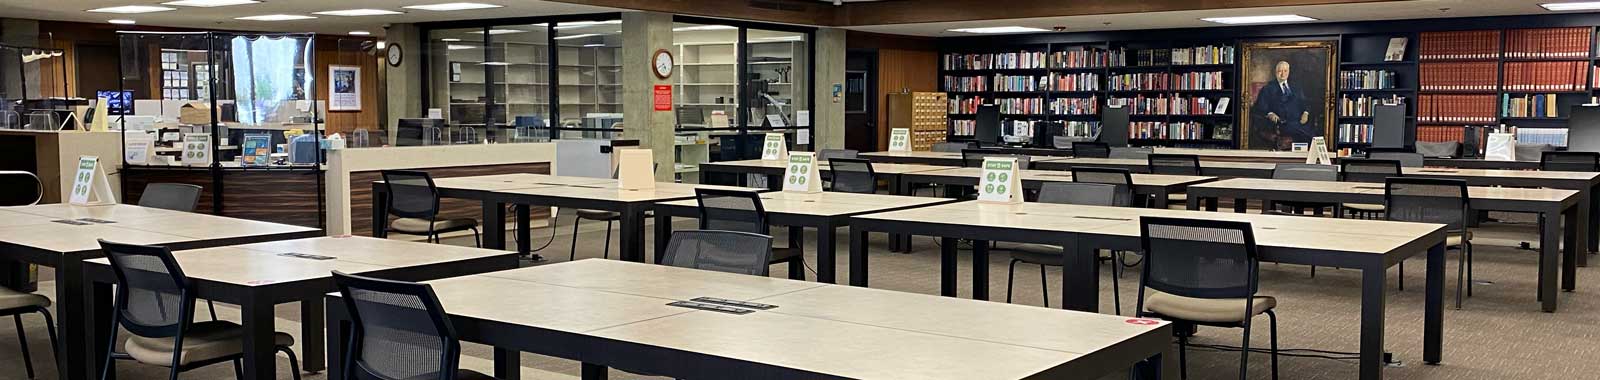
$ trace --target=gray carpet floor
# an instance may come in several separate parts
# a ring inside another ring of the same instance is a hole
[[[1559,294],[1561,307],[1557,313],[1541,313],[1534,299],[1536,254],[1516,247],[1519,242],[1535,240],[1535,225],[1524,219],[1519,222],[1490,223],[1476,230],[1475,279],[1480,281],[1462,311],[1446,307],[1444,362],[1437,367],[1421,363],[1423,260],[1414,258],[1403,275],[1391,269],[1391,285],[1396,276],[1406,276],[1407,290],[1391,289],[1388,298],[1386,346],[1401,363],[1384,370],[1391,379],[1560,379],[1593,378],[1600,370],[1600,361],[1595,360],[1600,342],[1600,281],[1595,268],[1578,268],[1578,290]],[[1357,350],[1359,275],[1356,271],[1319,267],[1314,278],[1306,266],[1262,264],[1262,294],[1278,297],[1281,348],[1349,352]],[[873,287],[926,294],[938,293],[938,249],[932,238],[917,237],[913,254],[888,253],[886,237],[878,234],[872,238]],[[1355,360],[1282,356],[1280,360],[1282,379],[1353,379],[1358,375]],[[1189,374],[1192,379],[1238,379],[1239,352],[1196,348],[1189,352]],[[524,354],[524,379],[576,379],[579,364],[571,361]],[[24,318],[40,380],[57,378],[42,322],[36,317]],[[8,326],[0,329],[0,379],[25,379],[15,331]],[[1038,266],[1019,265],[1014,301],[1021,304],[1043,305]],[[571,216],[563,213],[551,244],[541,252],[551,264],[568,260]],[[578,235],[578,258],[601,257],[604,223],[586,222]],[[991,256],[991,293],[996,301],[1004,301],[1008,255],[1002,250]],[[1237,346],[1241,337],[1238,329],[1202,328],[1194,343]],[[117,371],[120,379],[159,379],[167,376],[164,368],[124,362]],[[485,371],[490,370],[491,349],[468,342],[461,365]],[[288,304],[277,307],[278,330],[298,334],[298,305]],[[222,364],[183,374],[186,379],[231,379],[232,366]],[[1123,312],[1130,315],[1138,281],[1138,270],[1131,270],[1122,279]],[[1251,354],[1249,378],[1268,379],[1268,355]],[[1454,297],[1456,255],[1452,250],[1447,268],[1447,301]],[[970,261],[962,257],[960,295],[970,297]],[[1110,272],[1103,269],[1102,310],[1112,310]],[[1048,268],[1051,297],[1059,297],[1059,268]],[[1267,328],[1256,328],[1251,346],[1267,347]],[[535,231],[535,248],[551,239],[551,228]],[[42,294],[49,294],[54,284],[48,269],[43,269]],[[228,305],[218,305],[223,318],[238,321],[237,313]],[[290,379],[286,359],[279,359],[280,379]],[[471,245],[471,237],[446,240],[446,244]],[[614,371],[611,378],[630,379],[641,376]],[[680,219],[676,228],[693,228],[692,222]],[[787,268],[773,266],[774,276],[784,276]],[[838,270],[842,278],[848,266],[842,259]],[[324,379],[324,374],[306,374],[304,379]],[[847,248],[843,241],[838,248],[842,256]]]

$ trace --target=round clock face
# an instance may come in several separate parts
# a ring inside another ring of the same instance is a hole
[[[657,51],[654,55],[652,62],[652,68],[656,76],[661,79],[666,79],[671,76],[674,68],[674,63],[672,55],[666,50],[662,49]]]
[[[400,45],[396,44],[390,44],[387,48],[387,60],[390,65],[397,67],[402,63],[403,55],[403,51]]]

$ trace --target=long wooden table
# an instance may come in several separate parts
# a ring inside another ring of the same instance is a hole
[[[753,174],[766,176],[769,190],[781,190],[781,178],[787,167],[787,162],[779,160],[760,160],[746,160],[702,163],[700,167],[704,173],[728,173],[738,175]],[[904,180],[909,174],[949,169],[949,166],[922,164],[888,163],[873,162],[873,168],[876,179],[887,181],[891,195],[915,195],[912,187],[912,183]],[[891,250],[897,252],[911,252],[912,241],[910,236],[898,235],[890,237]],[[831,174],[831,167],[825,162],[819,167],[824,174]],[[728,185],[742,185],[746,182],[740,181]],[[961,166],[960,160],[951,165]],[[933,152],[916,152],[920,153],[935,153]]]
[[[1562,281],[1561,289],[1572,291],[1575,287],[1576,261],[1579,236],[1586,228],[1586,220],[1579,217],[1579,191],[1537,188],[1482,187],[1474,186],[1467,189],[1471,209],[1481,211],[1506,211],[1538,214],[1541,221],[1540,244],[1540,264],[1538,268],[1538,298],[1544,311],[1553,312],[1557,308],[1556,283],[1558,275],[1555,265],[1561,264],[1559,276]],[[1254,179],[1241,178],[1224,180],[1190,187],[1189,210],[1216,211],[1218,198],[1234,198],[1235,211],[1240,213],[1247,200],[1305,202],[1384,204],[1384,185],[1372,183]],[[1563,244],[1566,248],[1563,255],[1557,251]]]
[[[988,241],[1052,244],[1064,247],[1063,304],[1066,308],[1094,312],[1099,308],[1099,281],[1096,249],[1141,250],[1139,217],[1151,216],[1252,222],[1261,260],[1266,261],[1357,269],[1362,272],[1360,350],[1361,379],[1378,379],[1382,376],[1386,295],[1386,269],[1411,256],[1426,252],[1424,342],[1424,362],[1437,363],[1441,360],[1445,226],[1436,224],[1168,210],[1030,203],[1020,204],[1001,204],[970,201],[857,216],[852,219],[850,229],[850,285],[868,286],[869,273],[867,233],[880,232],[939,236],[942,241],[941,295],[956,296],[957,239],[972,239],[973,299],[988,299]]]
[[[1168,201],[1168,194],[1183,194],[1187,186],[1216,180],[1216,177],[1198,176],[1132,174],[1133,189],[1136,194],[1153,196],[1157,203],[1154,207],[1165,208]],[[913,184],[924,183],[958,186],[976,186],[983,170],[979,168],[949,168],[941,170],[910,173],[905,175],[903,180]],[[1020,170],[1019,175],[1025,189],[1040,189],[1045,182],[1073,182],[1073,174],[1057,171],[1035,170]]]
[[[804,246],[804,227],[816,227],[817,281],[827,283],[835,283],[837,229],[848,225],[849,217],[856,215],[952,202],[951,199],[889,195],[828,192],[818,193],[806,193],[777,191],[760,194],[761,202],[771,224],[791,227],[789,237],[789,248],[800,248]],[[698,217],[698,205],[696,200],[683,200],[656,204],[656,263],[662,259],[671,233],[671,218],[676,217]]]
[[[495,377],[510,380],[519,378],[519,351],[581,361],[583,379],[605,379],[607,367],[676,378],[781,379],[964,379],[1096,378],[1142,363],[1158,361],[1170,342],[1171,324],[1160,321],[995,303],[607,260],[586,260],[430,281],[462,339],[495,346]],[[769,304],[777,307],[740,315],[667,305],[699,297],[712,297]],[[349,319],[338,294],[329,295],[328,321]],[[330,323],[329,345],[338,345],[347,333],[344,323]]]
[[[276,379],[274,343],[274,305],[285,303],[300,302],[302,335],[296,345],[308,372],[325,370],[323,295],[336,289],[331,276],[332,271],[406,281],[421,281],[517,268],[518,261],[515,253],[502,251],[361,237],[320,237],[178,251],[173,253],[184,273],[194,282],[197,298],[239,305],[242,315],[245,379]],[[100,323],[92,324],[98,355],[104,355],[112,316],[110,289],[116,279],[106,258],[89,260],[84,264],[86,279],[93,287],[105,289],[86,306]],[[320,257],[296,257],[287,254],[315,255]]]
[[[75,206],[68,203],[0,208],[0,258],[4,265],[33,264],[55,268],[56,293],[52,300],[57,304],[58,329],[62,340],[57,365],[62,378],[77,379],[92,378],[100,361],[93,351],[97,344],[105,344],[86,332],[97,326],[85,307],[87,299],[110,296],[110,288],[84,286],[84,261],[104,256],[97,239],[134,244],[164,245],[176,249],[190,249],[319,236],[320,229],[126,205]],[[77,225],[62,222],[83,223]]]
[[[1057,158],[1040,161],[1033,164],[1034,169],[1041,170],[1067,171],[1075,167],[1095,167],[1123,169],[1136,173],[1148,173],[1148,161],[1140,159],[1092,158]],[[1201,159],[1201,175],[1223,177],[1270,178],[1275,167],[1274,163],[1219,161],[1212,161]]]

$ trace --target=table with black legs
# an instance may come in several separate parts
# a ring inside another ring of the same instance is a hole
[[[1403,175],[1412,177],[1457,179],[1466,181],[1469,186],[1536,187],[1579,191],[1575,217],[1587,222],[1588,226],[1600,225],[1600,212],[1595,209],[1600,206],[1600,202],[1593,202],[1594,194],[1600,190],[1600,172],[1579,172],[1484,169],[1448,168],[1423,168],[1403,168]],[[1578,230],[1579,235],[1576,241],[1587,241],[1587,252],[1592,254],[1600,249],[1600,234],[1586,229]],[[1576,264],[1580,267],[1587,267],[1588,255],[1576,255]]]
[[[1184,193],[1187,186],[1214,181],[1217,177],[1200,176],[1139,174],[1131,174],[1135,194],[1150,196],[1156,202],[1153,207],[1166,208],[1169,199],[1167,195]],[[912,184],[928,183],[951,186],[976,186],[983,170],[979,168],[950,168],[942,170],[917,172],[905,174],[903,180]],[[1019,175],[1024,189],[1037,190],[1046,182],[1074,182],[1072,174],[1067,172],[1038,170],[1020,170]]]
[[[506,201],[496,192],[508,190],[545,187],[604,185],[616,183],[614,179],[570,176],[561,176],[526,173],[477,176],[434,178],[435,186],[441,198],[454,198],[481,201],[483,248],[505,249],[505,233]],[[372,231],[374,237],[386,237],[388,224],[388,188],[383,180],[372,183]],[[531,235],[529,227],[531,212],[529,204],[515,204],[515,215],[519,228],[517,232],[517,252],[525,256],[531,254]],[[489,228],[492,223],[500,228]]]
[[[751,174],[766,176],[769,190],[781,190],[781,178],[787,167],[787,162],[778,160],[740,160],[738,161],[709,162],[700,164],[701,172],[711,175],[718,173],[734,174],[741,176]],[[868,158],[874,161],[872,165],[876,179],[888,182],[890,195],[915,195],[911,182],[904,180],[907,175],[917,173],[950,169],[952,166],[946,166],[923,164],[887,163],[876,162],[877,158]],[[900,235],[891,237],[890,246],[893,252],[911,252],[911,236]],[[825,165],[820,167],[825,179],[831,172],[831,168]],[[961,161],[957,160],[953,165],[959,166]],[[735,183],[743,184],[743,180]],[[933,153],[931,152],[915,152],[919,153]]]
[[[1442,354],[1445,225],[1433,224],[1173,210],[1030,203],[1004,204],[970,201],[856,216],[850,224],[850,285],[868,287],[870,275],[866,234],[872,232],[938,236],[944,241],[941,268],[941,295],[955,297],[957,289],[957,239],[972,239],[972,297],[981,300],[988,299],[988,241],[998,241],[1058,245],[1065,248],[1062,303],[1068,309],[1095,312],[1099,303],[1099,269],[1096,250],[1141,250],[1139,217],[1150,216],[1251,222],[1262,261],[1347,268],[1361,271],[1360,379],[1381,379],[1383,367],[1387,269],[1412,256],[1426,253],[1423,362],[1439,364]]]

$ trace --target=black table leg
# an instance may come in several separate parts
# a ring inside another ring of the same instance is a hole
[[[849,283],[851,286],[868,287],[868,255],[869,251],[868,240],[868,232],[863,229],[852,226],[848,230],[849,238],[849,258],[850,262],[849,275]]]
[[[1592,204],[1594,201],[1589,194],[1580,194],[1579,203],[1575,206],[1576,210],[1576,214],[1574,218],[1570,219],[1576,233],[1575,242],[1575,246],[1581,247],[1586,249],[1579,250],[1576,256],[1576,266],[1583,267],[1588,267],[1588,253],[1593,251],[1591,241],[1592,243],[1595,234],[1588,229],[1595,225],[1591,224],[1592,210]]]
[[[1384,344],[1384,332],[1386,299],[1386,267],[1375,264],[1362,269],[1361,321],[1360,326],[1359,367],[1360,379],[1367,380],[1382,379]],[[1432,255],[1430,250],[1430,260]]]
[[[1587,236],[1588,246],[1588,253],[1594,253],[1600,250],[1600,233],[1587,230],[1595,226],[1600,226],[1600,199],[1596,199],[1596,194],[1600,194],[1600,184],[1596,184],[1581,195],[1582,202],[1588,204],[1586,213],[1587,217],[1584,218],[1586,224],[1583,230]]]
[[[244,354],[242,369],[246,380],[267,380],[276,379],[276,354],[274,346],[274,320],[273,305],[268,302],[256,300],[253,296],[246,296],[245,301],[240,304],[242,319],[243,348]]]
[[[352,327],[341,298],[340,302],[330,302],[325,308],[325,322],[327,326],[326,345],[328,349],[327,359],[335,368],[327,372],[327,380],[343,380],[343,356],[349,349],[347,345]]]
[[[1557,267],[1560,261],[1561,220],[1560,214],[1547,213],[1541,214],[1540,253],[1538,276],[1538,296],[1541,303],[1541,310],[1545,312],[1554,312],[1557,307],[1557,277],[1559,273]]]
[[[1097,258],[1097,250],[1093,247],[1086,246],[1077,241],[1069,241],[1062,245],[1066,259],[1063,266],[1062,299],[1064,309],[1097,313],[1099,304],[1099,266]],[[1111,265],[1121,265],[1115,262]]]
[[[657,210],[654,216],[655,222],[655,235],[654,239],[655,243],[655,256],[654,263],[661,264],[665,256],[667,247],[670,242],[670,238],[672,233],[672,216],[663,210]]]
[[[974,300],[989,300],[989,263],[990,241],[984,240],[973,240],[972,261],[972,295]]]
[[[1446,262],[1445,247],[1441,242],[1428,250],[1427,257],[1426,270],[1424,336],[1424,362],[1428,364],[1437,364],[1441,361],[1442,351],[1443,290],[1445,285],[1445,268]],[[1380,328],[1379,334],[1383,333]]]
[[[56,316],[59,326],[55,326],[62,340],[57,363],[59,372],[66,375],[59,378],[88,378],[90,373],[97,375],[106,370],[104,360],[106,354],[111,348],[110,338],[114,327],[114,292],[112,283],[100,282],[87,283],[80,269],[62,269],[67,268],[81,268],[81,262],[71,261],[57,266],[57,293]],[[111,367],[108,379],[115,379],[115,367]],[[80,280],[76,281],[67,280],[69,275],[75,276]],[[82,300],[82,302],[71,302],[71,300]],[[75,275],[66,272],[77,271]]]
[[[1206,211],[1214,212],[1218,211],[1219,205],[1219,198],[1215,197],[1212,197],[1205,199],[1205,207],[1204,207]]]
[[[516,231],[517,251],[520,255],[526,256],[531,255],[531,213],[530,206],[526,204],[515,204],[515,219],[517,227]]]
[[[324,335],[325,315],[323,300],[321,296],[301,301],[301,324],[302,330],[299,342],[299,349],[302,360],[302,367],[305,372],[314,373],[321,372],[327,368],[327,357],[324,349],[331,346],[323,346]]]
[[[1152,208],[1159,209],[1165,209],[1169,206],[1170,200],[1166,191],[1161,189],[1160,191],[1156,191],[1152,194],[1153,200],[1152,204]]]
[[[830,223],[818,228],[817,235],[817,246],[816,250],[817,262],[817,281],[831,284],[836,283],[836,250],[837,226]]]
[[[958,262],[957,258],[958,244],[959,240],[954,238],[941,237],[941,270],[940,281],[941,295],[948,297],[957,297],[957,270]],[[974,241],[974,248],[979,242]]]
[[[787,265],[790,279],[799,280],[805,280],[805,269],[803,264],[804,240],[804,227],[800,226],[788,226],[788,247],[798,252],[801,258],[801,262],[792,262]]]
[[[481,210],[483,221],[483,248],[490,249],[501,250],[505,250],[505,215],[504,204],[499,202],[488,200],[482,202]]]
[[[890,252],[911,252],[911,236],[904,234],[890,234]],[[914,196],[916,194],[910,194],[910,185],[903,180],[903,176],[895,175],[888,179],[892,195]]]
[[[494,377],[499,380],[519,380],[521,375],[520,356],[520,352],[504,348],[496,347],[494,350]]]
[[[380,191],[381,186],[374,185],[371,209],[372,217],[372,236],[378,238],[386,238],[387,234],[388,212],[387,208],[388,200],[388,193],[385,191]]]
[[[621,222],[620,252],[619,256],[625,261],[644,262],[644,223],[643,208],[638,205],[629,203],[622,211]]]
[[[1561,289],[1570,293],[1575,289],[1576,275],[1576,267],[1584,262],[1587,255],[1580,250],[1582,249],[1579,224],[1584,219],[1577,214],[1587,206],[1575,206],[1563,212],[1563,236],[1561,270]]]
[[[608,380],[608,368],[602,365],[587,363],[582,363],[581,370],[581,380]]]
[[[1149,358],[1136,364],[1134,370],[1137,379],[1142,380],[1162,380],[1163,354],[1157,353]]]
[[[1236,213],[1246,213],[1248,204],[1247,199],[1239,198],[1235,198],[1233,208]]]
[[[1190,195],[1186,201],[1186,210],[1201,210],[1202,199],[1194,194],[1190,194]]]

